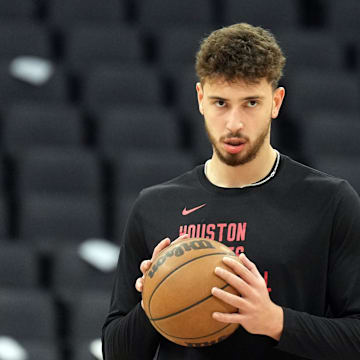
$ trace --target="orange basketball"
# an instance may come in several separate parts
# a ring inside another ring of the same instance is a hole
[[[227,313],[236,312],[237,309],[212,296],[211,289],[215,286],[231,293],[236,294],[235,290],[228,284],[218,277],[213,271],[217,265],[232,271],[222,262],[223,256],[236,256],[228,247],[216,241],[199,238],[190,238],[173,243],[159,253],[145,277],[142,296],[145,311],[153,326],[158,332],[171,341],[183,346],[196,347],[213,345],[225,339],[237,329],[238,324],[229,324],[218,322],[212,318],[212,313],[216,311]]]

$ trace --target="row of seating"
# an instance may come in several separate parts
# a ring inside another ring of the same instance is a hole
[[[3,117],[0,137],[1,153],[17,163],[16,166],[22,166],[26,158],[30,157],[31,151],[35,151],[33,157],[41,156],[48,159],[49,164],[61,156],[67,156],[74,165],[77,158],[71,158],[71,151],[92,150],[99,159],[106,162],[123,158],[127,151],[134,150],[178,151],[183,152],[191,150],[195,159],[204,160],[196,156],[197,146],[201,137],[207,142],[203,127],[203,121],[200,116],[194,118],[187,135],[193,135],[193,141],[185,146],[186,139],[184,125],[176,116],[174,112],[162,107],[155,107],[112,109],[100,114],[99,121],[92,125],[97,130],[92,133],[93,141],[89,142],[90,132],[90,122],[85,119],[79,110],[72,106],[64,105],[47,106],[38,104],[14,107]],[[329,139],[328,143],[321,144],[316,152],[330,155],[336,153],[357,155],[359,150],[357,143],[357,127],[360,118],[355,87],[343,86],[344,97],[348,97],[345,104],[340,101],[336,102],[335,94],[324,92],[331,86],[325,83],[321,96],[311,92],[307,93],[293,90],[297,97],[288,94],[289,98],[285,100],[284,111],[291,112],[287,107],[292,106],[294,116],[302,128],[299,134],[307,144],[307,148],[313,148],[319,140],[317,135],[323,131],[324,137]],[[281,145],[284,139],[278,134],[283,122],[281,118],[274,123],[273,130],[277,146]],[[40,154],[42,149],[49,150],[65,150],[69,152],[60,155],[53,151],[48,154]],[[333,141],[339,143],[346,140],[347,146],[341,146],[333,147]],[[207,158],[210,154],[210,147],[206,144],[203,149],[207,151]],[[317,103],[312,103],[315,97]],[[342,85],[338,80],[337,85]],[[54,154],[55,159],[50,158]]]
[[[138,193],[143,188],[164,181],[192,168],[195,164],[191,155],[179,151],[167,153],[147,150],[128,152],[109,169],[112,176],[106,177],[104,170],[95,155],[85,151],[52,151],[31,151],[17,164],[15,182],[10,206],[8,194],[1,196],[0,211],[3,215],[0,220],[0,235],[7,237],[18,237],[26,239],[34,245],[50,248],[59,243],[79,242],[89,237],[107,237],[119,243],[129,210]],[[357,134],[359,130],[359,122],[345,124],[332,123],[325,119],[327,128],[323,130],[324,121],[314,126],[309,126],[308,131],[312,132],[313,141],[304,141],[305,149],[310,156],[310,164],[330,174],[346,178],[360,194],[360,170],[356,160],[360,156],[356,136],[349,137],[351,131]],[[325,152],[326,148],[332,148],[335,142],[338,150]],[[347,132],[342,130],[346,126]]]
[[[170,26],[152,38],[147,31],[140,28],[134,24],[79,24],[71,30],[64,36],[61,62],[71,73],[82,75],[95,64],[129,64],[151,62],[155,63],[161,68],[174,70],[174,66],[183,64],[193,65],[194,57],[200,40],[214,28],[195,23],[189,26]],[[353,37],[350,43],[335,37],[331,32],[327,32],[320,28],[298,28],[275,31],[275,33],[289,59],[290,64],[294,65],[323,67],[335,70],[350,66],[346,57],[351,49],[350,44],[355,49],[360,47],[358,39]],[[56,59],[53,37],[45,25],[29,21],[2,21],[0,25],[0,61],[4,62],[21,55],[31,55],[51,59]]]
[[[1,333],[13,338],[25,349],[29,360],[57,360],[61,359],[88,360],[93,360],[90,344],[101,337],[101,328],[109,306],[109,292],[95,291],[84,291],[73,296],[70,300],[64,300],[46,290],[8,289],[0,287],[0,303]]]
[[[138,107],[148,107],[159,106],[172,107],[179,114],[187,114],[198,116],[195,86],[196,81],[194,70],[187,67],[178,69],[178,73],[172,73],[172,86],[166,89],[162,76],[153,68],[137,66],[119,66],[115,67],[101,66],[87,73],[79,92],[79,98],[77,103],[87,114],[96,118],[105,110],[127,106]],[[294,115],[299,114],[298,109],[303,109],[305,103],[312,110],[322,109],[332,107],[338,110],[348,112],[358,108],[360,88],[358,76],[353,73],[346,71],[318,70],[309,68],[299,68],[294,71],[289,70],[282,82],[289,89],[287,99],[292,102],[287,104],[287,108]],[[66,77],[60,69],[56,70],[52,78],[42,86],[31,85],[13,78],[8,72],[7,67],[0,67],[0,81],[2,85],[0,92],[0,111],[5,112],[14,104],[33,102],[55,104],[69,103],[70,88]]]
[[[341,4],[337,0],[295,1],[279,0],[277,9],[275,13],[271,3],[258,0],[226,0],[221,2],[214,0],[196,0],[190,8],[186,2],[178,1],[170,3],[160,0],[139,0],[135,1],[123,0],[108,0],[104,5],[95,0],[68,0],[64,1],[58,0],[40,1],[16,0],[2,2],[0,8],[0,18],[31,18],[38,17],[46,20],[49,25],[54,25],[65,29],[74,24],[81,22],[105,22],[134,21],[148,27],[159,27],[171,24],[188,24],[199,23],[203,24],[226,23],[232,23],[237,22],[240,14],[244,20],[256,24],[261,24],[272,29],[282,27],[288,28],[298,26],[304,23],[320,23],[336,29],[348,29],[352,31],[358,28],[357,16],[360,10],[357,0],[348,0]],[[313,16],[315,11],[318,16]],[[272,12],[272,16],[267,15]]]
[[[121,237],[123,221],[126,217],[131,203],[142,188],[164,181],[192,168],[195,163],[192,155],[180,150],[169,151],[159,150],[135,150],[124,153],[107,168],[94,151],[83,149],[42,149],[27,150],[14,164],[12,177],[7,179],[12,191],[12,209],[3,202],[4,213],[8,215],[0,219],[3,235],[11,233],[15,237],[19,236],[25,238],[40,239],[49,244],[61,240],[78,241],[91,236],[103,237],[107,236],[117,239]],[[15,233],[8,230],[11,223]],[[3,190],[3,198],[9,198]],[[109,229],[109,224],[114,224],[114,228]]]
[[[0,334],[12,337],[18,341],[27,351],[31,360],[83,359],[93,359],[90,353],[89,345],[92,341],[101,337],[101,328],[108,309],[114,273],[101,271],[93,265],[80,256],[79,246],[75,245],[58,247],[56,252],[47,253],[24,241],[12,243],[0,238]]]

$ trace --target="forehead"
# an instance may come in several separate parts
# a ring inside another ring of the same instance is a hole
[[[242,96],[250,96],[252,95],[263,96],[272,95],[272,87],[266,79],[264,78],[255,83],[250,83],[243,80],[239,79],[232,81],[227,81],[221,78],[216,78],[204,82],[203,87],[204,93],[210,96],[214,96],[224,94]]]

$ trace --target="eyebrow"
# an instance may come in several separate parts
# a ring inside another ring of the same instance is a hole
[[[249,96],[239,99],[243,101],[250,100],[256,100],[261,99],[259,100],[266,98],[263,96],[259,95],[255,95],[253,96]],[[213,100],[220,100],[227,101],[229,100],[220,96],[208,96],[208,99]]]

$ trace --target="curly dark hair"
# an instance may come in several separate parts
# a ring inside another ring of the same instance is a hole
[[[239,23],[214,31],[202,41],[200,48],[196,55],[196,73],[202,85],[205,80],[220,78],[230,82],[241,79],[248,83],[257,83],[260,79],[265,78],[275,89],[283,74],[283,70],[286,60],[281,49],[273,35],[268,31],[260,27],[255,27],[249,24],[243,23]]]

